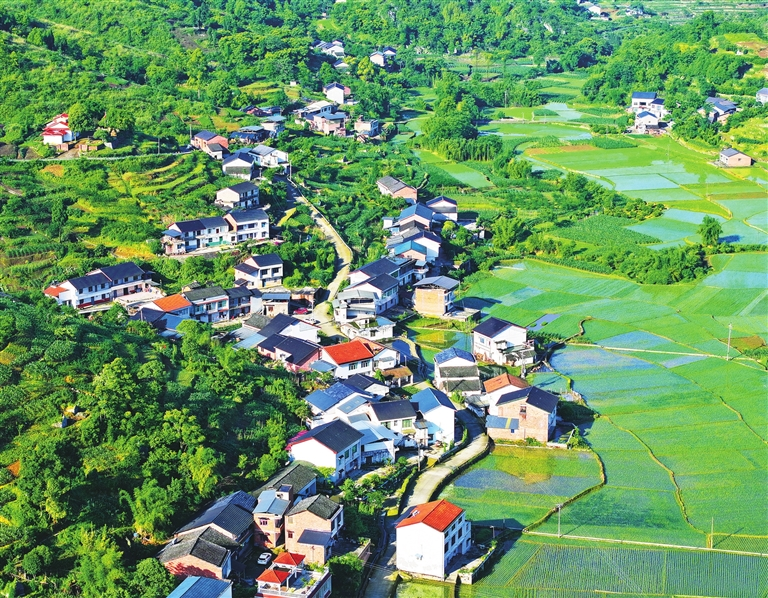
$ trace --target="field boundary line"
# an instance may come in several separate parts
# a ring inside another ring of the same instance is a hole
[[[559,536],[556,533],[533,531],[523,529],[523,534],[535,536],[572,539],[596,542],[602,542],[666,548],[706,552],[711,552],[768,558],[768,554],[764,553],[740,551],[705,547],[700,547],[662,543],[658,543],[634,540],[628,540],[605,538],[601,538],[563,534]]]
[[[695,527],[690,521],[686,506],[682,498],[682,492],[676,480],[674,472],[660,461],[656,456],[653,451],[636,433],[631,430],[623,428],[611,420],[610,417],[602,416],[612,425],[621,430],[629,434],[644,447],[654,462],[667,472],[675,488],[675,497],[686,523],[694,530],[707,536],[706,532]]]

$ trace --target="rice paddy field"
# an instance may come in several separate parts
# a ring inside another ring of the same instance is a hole
[[[466,509],[468,519],[477,525],[513,528],[521,528],[531,524],[542,517],[556,505],[581,492],[600,483],[599,465],[593,452],[557,451],[527,447],[497,446],[490,455],[458,477],[444,489],[440,496]]]
[[[698,241],[697,228],[706,214],[713,215],[721,221],[723,232],[721,240],[733,243],[768,244],[768,171],[758,166],[740,169],[721,169],[710,163],[714,159],[682,147],[668,136],[657,139],[635,139],[638,147],[606,150],[584,145],[579,152],[566,151],[562,148],[538,148],[535,153],[535,161],[589,176],[631,197],[665,204],[670,208],[662,216],[628,227],[632,231],[657,238],[661,241],[651,246],[658,248]],[[515,124],[507,124],[506,129],[513,128]]]
[[[562,338],[577,334],[580,320],[586,333],[555,353],[550,362],[556,373],[543,374],[533,382],[561,390],[566,379],[601,416],[583,433],[605,466],[607,485],[562,509],[562,531],[568,535],[693,546],[740,546],[739,550],[762,551],[768,541],[768,410],[764,407],[768,389],[768,375],[757,363],[742,356],[735,346],[758,346],[768,341],[768,293],[766,282],[768,255],[746,253],[713,257],[714,273],[698,283],[669,286],[642,285],[610,276],[592,274],[530,260],[496,271],[470,288],[466,296],[486,299],[484,312],[528,326],[532,325]],[[495,494],[505,481],[497,480],[478,490],[471,485],[490,476],[472,473],[485,467],[500,469],[495,454],[455,481],[445,492],[480,520],[516,517],[522,522],[559,500],[541,500],[542,493],[525,491],[526,484],[509,488],[509,504]],[[577,494],[580,486],[575,486],[552,492],[551,497]],[[538,530],[555,533],[557,521],[551,518]],[[727,344],[729,323],[733,341],[729,352]],[[488,501],[477,497],[485,491],[493,493]],[[525,470],[511,474],[524,481]]]
[[[459,595],[463,598],[511,597],[516,598],[547,598],[601,596],[608,594],[626,598],[640,596],[686,596],[732,598],[750,598],[764,595],[768,590],[768,558],[716,553],[707,553],[669,549],[652,549],[595,543],[589,544],[525,536],[515,542],[487,576],[474,585],[461,587]],[[402,587],[399,598],[442,598],[441,594],[419,594],[420,588],[416,584],[412,594]]]

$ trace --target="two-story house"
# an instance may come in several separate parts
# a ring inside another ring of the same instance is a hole
[[[265,211],[261,209],[248,209],[250,210],[233,211],[226,214],[224,218],[229,225],[229,243],[234,244],[250,240],[255,240],[264,241],[270,239],[270,232],[269,219]]]
[[[443,580],[448,572],[448,563],[457,555],[465,554],[471,546],[471,525],[465,518],[465,513],[463,509],[444,500],[439,500],[411,507],[396,525],[397,555],[397,569]]]
[[[398,304],[399,298],[398,294],[399,286],[398,280],[387,274],[382,274],[349,287],[340,292],[332,302],[334,310],[334,319],[338,322],[342,323],[362,317],[371,317],[380,315]]]
[[[252,307],[252,290],[245,287],[235,287],[224,290],[227,296],[227,319],[233,319],[245,316],[250,315]]]
[[[384,402],[370,403],[368,406],[368,414],[371,421],[375,424],[381,425],[388,429],[403,435],[411,435],[415,434],[415,429],[414,425],[417,417],[417,413],[409,400],[397,400]]]
[[[342,421],[334,421],[300,433],[289,441],[288,448],[291,459],[309,462],[319,468],[327,468],[333,471],[328,477],[331,482],[338,483],[352,470],[359,469],[361,462],[361,433]]]
[[[473,352],[480,360],[493,362],[500,365],[528,365],[535,362],[535,352],[534,341],[527,338],[527,329],[510,322],[494,317],[490,317],[475,327],[473,331]]]
[[[240,264],[235,266],[235,284],[252,288],[261,288],[281,286],[284,272],[284,264],[282,259],[275,253],[260,255],[253,255]]]
[[[455,438],[455,418],[456,408],[446,394],[433,388],[426,388],[412,396],[410,400],[420,419],[427,423],[427,434],[428,444],[438,441],[447,444],[453,442]]]
[[[430,316],[441,317],[454,310],[455,291],[460,284],[457,280],[444,276],[424,278],[414,284],[414,308],[419,314]]]
[[[226,291],[221,286],[213,286],[201,288],[190,288],[186,290],[182,290],[182,294],[192,305],[190,317],[201,322],[210,323],[228,319],[229,309],[229,298]]]
[[[354,286],[360,283],[377,277],[386,274],[396,279],[400,287],[407,286],[413,279],[414,264],[412,260],[397,258],[381,258],[352,271],[349,275],[350,285]]]
[[[259,187],[249,182],[243,182],[217,191],[214,204],[226,210],[247,209],[255,207],[259,205]]]
[[[366,339],[379,341],[394,338],[394,322],[383,316],[374,316],[362,316],[342,323],[340,327],[343,334],[349,338],[361,337]]]
[[[284,517],[293,502],[292,488],[288,486],[275,489],[266,489],[259,494],[258,501],[253,510],[254,534],[254,543],[265,548],[274,548],[280,543],[284,527]]]
[[[285,122],[286,118],[278,114],[277,114],[266,117],[262,122],[263,129],[268,132],[269,136],[273,138],[276,137],[285,130]]]
[[[246,150],[238,150],[225,158],[222,162],[222,170],[225,175],[249,181],[253,178],[256,166],[256,161],[254,156]]]
[[[474,356],[466,351],[456,348],[450,348],[435,355],[434,360],[435,368],[434,383],[437,388],[449,394],[457,392],[465,396],[480,395],[482,390],[479,374],[479,370]]]
[[[526,388],[502,395],[496,402],[494,407],[489,408],[489,415],[486,419],[489,437],[515,441],[533,438],[542,443],[546,443],[554,431],[556,423],[556,413],[559,400],[557,396],[533,385]]]
[[[301,554],[282,552],[275,559],[270,567],[262,572],[256,579],[256,590],[253,598],[330,598],[332,589],[332,577],[328,568],[320,569],[311,569],[304,566],[305,557]],[[200,596],[194,598],[209,598]]]
[[[312,129],[325,135],[346,136],[346,126],[349,116],[346,112],[339,111],[326,114],[320,114],[313,116],[310,125]]]
[[[256,345],[258,353],[276,361],[281,362],[286,369],[294,373],[309,371],[313,363],[319,360],[323,349],[315,343],[298,338],[287,337],[281,334],[272,334]]]
[[[427,201],[425,205],[434,212],[433,219],[434,221],[438,222],[450,220],[454,222],[458,222],[458,208],[456,200],[454,200],[445,196],[438,196],[431,200]]]
[[[323,92],[328,100],[337,104],[344,104],[347,98],[351,93],[350,88],[335,82],[324,87]]]
[[[218,217],[209,217],[186,221],[174,222],[163,234],[162,242],[165,246],[166,254],[181,254],[207,247],[214,247],[229,243],[229,224],[224,218]]]
[[[288,511],[285,522],[285,545],[288,552],[304,555],[308,563],[324,565],[331,556],[331,548],[338,538],[344,523],[344,507],[323,495],[317,495],[302,500]]]
[[[335,378],[345,379],[355,374],[372,374],[374,371],[374,352],[365,340],[358,337],[346,343],[324,347],[322,359],[333,366]]]
[[[649,110],[653,101],[657,98],[657,94],[654,92],[633,92],[631,98],[631,103],[630,108],[635,114]]]
[[[99,304],[108,303],[120,297],[144,291],[150,288],[148,282],[151,274],[145,271],[132,262],[125,262],[117,265],[99,268],[88,273],[84,276],[72,278],[59,283],[55,282],[44,290],[44,294],[55,299],[59,305],[66,305],[78,309],[88,308]]]
[[[505,373],[483,382],[485,391],[483,408],[488,409],[495,406],[500,397],[511,392],[521,390],[529,387],[530,385],[525,379]]]
[[[201,131],[193,136],[191,142],[192,146],[205,152],[216,159],[222,159],[223,155],[228,152],[228,145],[229,141],[225,137],[209,131]]]

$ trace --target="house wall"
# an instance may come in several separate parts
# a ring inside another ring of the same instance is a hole
[[[417,312],[424,315],[431,315],[440,317],[447,313],[450,302],[444,289],[432,289],[416,288],[414,294],[414,307]]]
[[[413,187],[407,186],[392,194],[395,197],[399,197],[404,198],[408,200],[412,200],[415,203],[417,200],[417,189]]]
[[[511,440],[524,440],[528,438],[533,438],[542,443],[547,443],[555,424],[555,413],[550,414],[529,404],[523,400],[514,402],[502,405],[497,405],[489,409],[492,415],[497,415],[502,417],[515,418],[519,420],[519,429],[512,432],[508,431],[496,430],[494,438],[505,438]],[[526,413],[520,413],[521,407],[526,407]]]
[[[346,379],[355,374],[362,374],[371,375],[374,371],[373,358],[368,359],[341,365],[338,365],[335,371],[335,377],[341,379]]]
[[[448,443],[454,440],[455,432],[455,411],[445,407],[439,407],[423,415],[424,419],[429,423],[428,433],[433,436],[435,441],[439,441]]]
[[[360,467],[361,453],[361,448],[359,440],[338,455],[314,439],[296,444],[291,447],[290,453],[294,460],[301,460],[309,462],[318,467],[325,467],[334,468],[335,472],[330,478],[334,483],[344,478],[347,472]]]
[[[445,567],[444,534],[422,523],[396,529],[397,548],[396,557],[397,568],[404,571],[440,578],[445,577]]]
[[[255,532],[253,538],[255,545],[267,548],[273,548],[277,546],[283,531],[283,518],[270,514],[258,513],[254,513],[254,526]]]
[[[725,164],[730,167],[746,167],[751,166],[752,159],[745,155],[738,154],[727,158],[724,161]]]
[[[169,572],[175,576],[180,577],[196,576],[220,579],[226,579],[230,573],[231,567],[231,556],[228,554],[225,560],[221,567],[217,567],[198,558],[192,555],[188,555],[184,557],[164,563],[164,565]]]

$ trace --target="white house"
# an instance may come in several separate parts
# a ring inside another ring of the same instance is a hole
[[[456,200],[454,200],[445,196],[439,196],[426,202],[426,207],[430,209],[434,212],[433,219],[436,221],[441,221],[450,220],[457,223],[458,217],[458,209]]]
[[[363,316],[348,321],[340,325],[342,333],[350,339],[360,337],[371,340],[386,340],[394,337],[394,322],[383,316]]]
[[[247,151],[238,151],[223,159],[222,166],[222,170],[225,175],[243,179],[248,182],[253,178],[255,163],[254,157]]]
[[[250,257],[240,264],[235,266],[235,284],[239,286],[247,286],[247,288],[263,288],[277,286],[281,285],[284,273],[284,266],[283,261],[275,252],[263,255],[255,255]]]
[[[69,126],[68,119],[68,114],[64,113],[58,115],[51,121],[45,125],[43,132],[43,144],[57,146],[73,141],[77,138],[78,134],[72,131]]]
[[[642,134],[652,129],[658,129],[659,125],[659,116],[648,111],[640,111],[635,118],[635,128],[637,132]]]
[[[356,421],[351,424],[356,430],[363,434],[361,441],[362,449],[362,461],[363,465],[379,463],[383,462],[387,460],[394,462],[396,457],[396,448],[395,446],[396,434],[382,425],[379,425],[366,420]]]
[[[226,210],[245,209],[258,206],[259,202],[259,187],[249,182],[243,182],[217,191],[216,198],[214,204]]]
[[[335,483],[346,477],[347,473],[360,467],[361,463],[361,440],[364,435],[346,423],[337,420],[300,433],[289,441],[288,449],[291,459],[309,462],[316,467],[330,468],[334,471],[328,478]]]
[[[454,440],[455,430],[455,418],[456,408],[447,396],[439,390],[428,388],[413,395],[410,400],[417,412],[428,425],[427,429],[429,445],[436,440],[447,444]]]
[[[229,235],[229,243],[234,244],[249,240],[268,240],[270,237],[269,219],[265,211],[257,208],[253,209],[234,211],[227,213],[224,218],[230,226]]]
[[[362,317],[371,317],[379,315],[398,304],[399,298],[398,293],[399,285],[398,280],[387,274],[383,274],[365,280],[340,292],[332,302],[334,309],[334,317],[337,322],[345,322]]]
[[[374,278],[383,274],[387,274],[398,280],[398,284],[402,287],[410,283],[413,279],[413,274],[414,264],[412,260],[391,257],[389,258],[381,258],[375,261],[365,265],[349,274],[350,285],[354,286],[364,281]]]
[[[390,401],[371,403],[368,406],[368,414],[371,421],[376,424],[381,425],[388,429],[401,434],[411,434],[415,433],[414,425],[416,420],[417,414],[412,404],[407,400]]]
[[[439,500],[412,507],[396,525],[397,557],[397,568],[403,571],[436,578],[441,580],[445,578],[449,561],[456,555],[464,554],[469,550],[471,543],[471,525],[465,518],[465,513],[463,509],[444,500]]]
[[[343,58],[345,55],[344,43],[338,40],[335,40],[330,42],[318,42],[315,48],[322,53],[337,58]]]
[[[637,113],[649,110],[652,102],[657,98],[657,94],[654,92],[633,92],[631,99],[631,110],[637,114]]]
[[[263,168],[276,168],[283,166],[289,162],[289,156],[287,153],[265,145],[259,145],[249,150],[249,153],[253,155],[257,165]]]
[[[435,366],[434,383],[437,388],[449,394],[457,392],[465,396],[480,395],[482,389],[479,376],[479,370],[474,356],[466,351],[455,348],[450,348],[435,355],[434,360]]]
[[[329,101],[334,102],[341,105],[345,103],[346,99],[351,93],[350,88],[335,82],[324,87],[323,90],[324,94]]]
[[[341,379],[345,379],[355,374],[372,374],[374,371],[374,354],[366,342],[362,339],[358,337],[346,343],[339,344],[323,348],[323,355],[322,359],[334,367],[335,377]]]
[[[507,321],[494,317],[490,317],[475,327],[473,331],[473,352],[480,360],[491,361],[500,365],[526,365],[534,363],[535,357],[534,342],[527,339],[527,329]]]
[[[518,377],[505,373],[484,382],[485,396],[485,408],[493,408],[501,396],[526,388],[530,386],[528,382]]]
[[[761,88],[756,94],[756,101],[764,105],[768,102],[768,88]]]
[[[313,422],[324,423],[331,420],[341,412],[344,415],[339,417],[346,420],[356,408],[353,404],[364,407],[359,412],[364,412],[368,401],[378,401],[377,397],[344,381],[335,383],[328,388],[315,390],[304,398],[310,409],[312,416],[309,427],[317,427]],[[344,408],[340,409],[343,404]]]
[[[66,305],[78,309],[88,308],[98,304],[111,302],[120,297],[145,291],[150,289],[149,274],[132,262],[125,262],[117,265],[99,268],[88,273],[84,276],[69,279],[59,283],[53,283],[44,290],[44,294],[55,299],[58,305]]]

